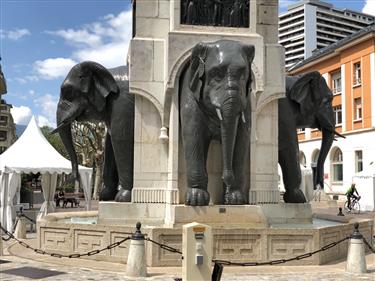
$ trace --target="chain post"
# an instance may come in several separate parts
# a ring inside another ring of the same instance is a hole
[[[212,276],[212,281],[220,281],[221,279],[222,274],[224,266],[221,264],[215,262],[213,271]]]
[[[141,232],[141,223],[137,221],[136,226],[136,232],[132,235],[129,250],[127,264],[126,275],[130,277],[146,277],[147,275],[146,257],[145,250],[145,236]]]
[[[354,224],[354,231],[351,237],[351,238],[356,239],[363,239],[363,235],[359,232],[359,224],[360,223],[356,222]]]
[[[359,232],[359,224],[357,221],[354,225],[354,231],[350,239],[348,252],[347,259],[346,271],[352,273],[366,273],[367,271],[366,261],[365,256],[364,239],[363,235]]]

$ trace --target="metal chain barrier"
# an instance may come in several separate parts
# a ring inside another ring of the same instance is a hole
[[[225,260],[217,260],[213,259],[212,262],[219,265],[234,266],[254,266],[273,265],[280,264],[296,260],[301,260],[310,257],[315,254],[329,249],[351,238],[351,236],[349,236],[342,239],[324,246],[322,247],[318,250],[310,252],[294,257],[285,259],[281,259],[264,262],[233,262]]]
[[[67,254],[53,253],[49,252],[39,249],[33,247],[15,237],[12,233],[8,231],[0,225],[1,230],[7,235],[9,236],[6,241],[12,239],[25,248],[33,250],[35,253],[43,255],[48,255],[52,257],[63,258],[63,257],[68,258],[79,258],[85,256],[92,256],[100,253],[104,251],[112,249],[118,246],[131,239],[131,235],[119,241],[113,243],[105,247],[100,249],[94,250],[81,254],[77,253],[71,254]]]
[[[13,226],[13,228],[11,234],[13,235],[16,229],[17,225],[19,221],[19,217],[17,217],[15,222]],[[12,239],[12,237],[8,235],[8,237],[4,238],[6,237],[1,237],[3,241],[8,241]],[[1,230],[2,229],[3,229],[1,225],[0,223]]]
[[[21,212],[19,215],[19,217],[24,217],[31,222],[31,223],[36,224],[36,221],[32,219],[23,213]]]
[[[157,245],[161,248],[170,252],[181,254],[183,253],[181,251],[177,249],[164,244],[160,243],[149,238],[144,238],[144,240],[152,243]]]
[[[375,253],[375,248],[371,246],[369,242],[363,237],[363,240],[365,244],[370,250],[372,253]]]

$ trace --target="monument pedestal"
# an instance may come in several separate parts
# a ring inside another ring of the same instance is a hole
[[[130,203],[106,202],[99,202],[99,212],[98,223],[103,224],[120,225],[133,226],[138,221],[142,222],[143,226],[150,226],[170,228],[179,228],[183,225],[193,221],[209,225],[215,228],[260,228],[269,227],[275,224],[312,224],[312,212],[310,204],[290,204],[284,203],[265,205],[215,205],[195,207],[183,205],[171,205],[167,207],[166,204]]]

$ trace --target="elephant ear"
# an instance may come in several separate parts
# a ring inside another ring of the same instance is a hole
[[[297,103],[300,107],[301,115],[305,115],[312,111],[316,104],[319,99],[319,95],[320,95],[319,91],[316,91],[316,83],[318,83],[322,77],[318,71],[314,71],[300,76],[291,87],[288,97],[290,99]]]
[[[255,56],[255,47],[252,45],[243,45],[243,50],[249,65],[249,75],[247,85],[247,91],[246,93],[247,97],[250,91],[250,85],[252,81],[252,70],[251,66]]]
[[[189,82],[189,87],[194,94],[195,97],[199,100],[201,90],[203,83],[202,79],[204,75],[205,69],[205,64],[207,53],[207,48],[208,48],[207,44],[203,43],[199,43],[193,48],[192,53],[189,72],[190,81]]]
[[[93,84],[95,91],[95,95],[91,96],[93,104],[98,111],[102,111],[105,107],[106,103],[106,99],[110,93],[118,93],[119,89],[117,84],[114,78],[110,72],[106,68],[99,64],[95,63],[93,64],[92,73]]]

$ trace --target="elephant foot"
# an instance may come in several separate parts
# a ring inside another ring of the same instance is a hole
[[[110,201],[114,200],[117,193],[117,189],[112,187],[105,187],[100,193],[99,197],[99,201]]]
[[[131,190],[123,189],[125,188],[120,187],[120,188],[115,197],[115,201],[118,202],[131,202]]]
[[[210,196],[207,190],[198,188],[188,188],[185,198],[185,205],[196,206],[205,206],[209,205],[210,197]]]
[[[224,193],[224,204],[227,205],[242,205],[246,203],[246,200],[244,195],[242,191],[238,189],[234,190],[231,190],[231,188],[227,187]]]
[[[306,199],[303,193],[300,189],[293,189],[291,190],[287,190],[284,194],[283,198],[285,203],[306,203]]]

